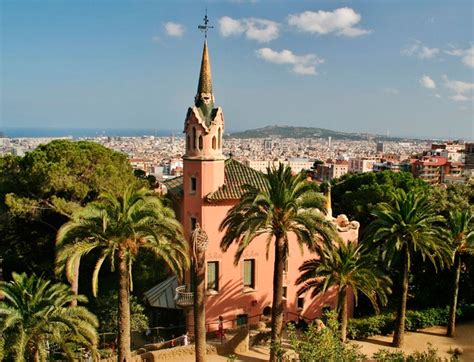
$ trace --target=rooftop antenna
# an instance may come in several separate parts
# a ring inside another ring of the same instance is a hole
[[[198,25],[198,29],[204,32],[206,40],[207,38],[207,33],[209,29],[213,29],[214,27],[215,26],[210,26],[208,25],[209,21],[209,19],[207,15],[207,7],[205,11],[205,16],[203,19],[204,25]]]

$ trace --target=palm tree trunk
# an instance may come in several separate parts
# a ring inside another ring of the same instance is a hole
[[[453,280],[453,289],[452,300],[450,306],[449,317],[447,331],[447,337],[455,337],[455,330],[456,314],[459,286],[461,267],[461,256],[457,253],[456,253],[453,267],[454,271]]]
[[[340,303],[339,310],[339,317],[340,327],[341,339],[344,343],[346,341],[347,329],[348,319],[347,298],[346,287],[344,287],[340,289],[339,294],[339,299]]]
[[[79,281],[79,275],[80,263],[80,259],[77,259],[74,265],[74,274],[73,278],[71,282],[71,288],[73,292],[76,296],[78,295]],[[70,306],[73,307],[77,306],[77,299],[75,299],[71,301]]]
[[[270,362],[276,362],[278,357],[277,355],[277,351],[281,342],[281,334],[283,323],[283,274],[285,259],[284,240],[277,235],[275,245],[274,273],[273,280],[273,300],[272,304],[271,341]]]
[[[398,308],[395,326],[395,330],[392,343],[394,347],[402,347],[404,342],[405,321],[406,317],[406,306],[408,294],[408,282],[409,260],[409,250],[405,244],[402,249],[403,267],[401,285],[401,297]]]
[[[119,254],[119,273],[118,318],[118,362],[131,362],[131,348],[130,325],[130,317],[129,292],[130,288],[129,273],[126,257],[121,251]]]
[[[205,313],[204,292],[205,294],[205,267],[204,269],[205,257],[203,252],[199,252],[196,259],[194,262],[195,267],[193,273],[195,289],[194,290],[194,323],[195,345],[195,362],[204,362],[206,359],[206,336]]]

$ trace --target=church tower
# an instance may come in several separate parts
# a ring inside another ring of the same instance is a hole
[[[213,105],[215,101],[212,86],[211,67],[207,39],[205,39],[202,56],[201,66],[197,91],[194,102],[194,106],[189,108],[185,120],[184,129],[186,144],[183,159],[183,183],[184,209],[183,222],[187,236],[194,227],[194,223],[199,222],[204,229],[207,221],[202,219],[202,208],[205,196],[211,192],[215,191],[224,184],[224,164],[225,158],[222,153],[224,126],[224,119],[222,109]]]

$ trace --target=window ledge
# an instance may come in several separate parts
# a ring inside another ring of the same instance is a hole
[[[219,292],[213,289],[210,289],[206,290],[206,295],[211,296],[220,294],[219,293]]]
[[[256,291],[256,289],[255,288],[247,287],[243,287],[242,292],[243,293],[251,293]]]

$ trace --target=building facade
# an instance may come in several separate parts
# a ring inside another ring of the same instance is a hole
[[[238,262],[234,264],[234,256],[238,248],[234,245],[226,252],[221,251],[220,244],[224,233],[218,229],[223,219],[230,209],[238,203],[243,191],[242,185],[249,184],[264,189],[263,174],[231,158],[226,159],[222,152],[222,137],[224,130],[224,118],[222,108],[214,106],[214,96],[212,88],[211,71],[208,47],[205,41],[204,46],[197,93],[193,107],[189,108],[186,117],[184,128],[186,140],[186,148],[183,160],[183,176],[163,182],[167,193],[173,202],[177,215],[184,227],[185,236],[189,241],[192,232],[198,223],[208,236],[207,249],[205,253],[206,277],[206,290],[205,305],[206,323],[208,331],[217,330],[219,317],[222,316],[225,322],[225,328],[231,328],[240,323],[254,324],[271,311],[273,284],[273,251],[266,252],[266,235],[257,238],[249,245]],[[309,318],[319,317],[324,306],[334,308],[336,304],[336,291],[332,290],[324,296],[312,298],[308,295],[298,296],[295,282],[299,274],[298,269],[304,260],[314,257],[306,248],[302,255],[295,239],[292,235],[289,241],[290,245],[290,253],[284,276],[285,320],[295,320],[300,315]],[[177,288],[176,303],[187,311],[188,326],[193,324],[192,307],[192,288],[188,274],[181,286]],[[344,240],[358,240],[358,222],[349,222],[344,215],[334,218],[328,214]],[[349,297],[349,311],[353,310],[353,298]]]

